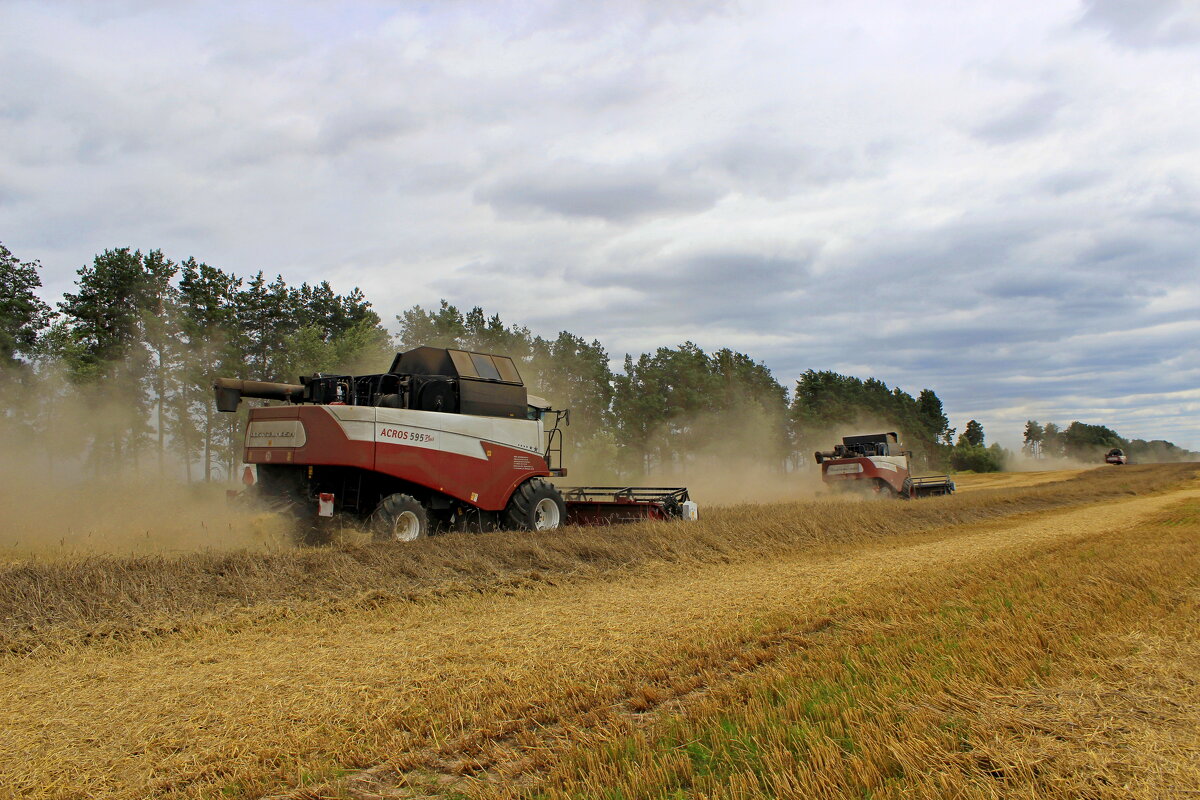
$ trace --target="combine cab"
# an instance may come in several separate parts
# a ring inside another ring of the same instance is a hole
[[[583,487],[568,490],[568,498],[546,478],[564,476],[561,423],[569,421],[569,413],[528,394],[514,362],[508,357],[423,346],[396,356],[388,373],[360,376],[316,374],[295,385],[220,378],[213,384],[219,411],[236,411],[242,398],[273,399],[286,404],[250,409],[243,455],[257,495],[297,518],[308,541],[321,541],[327,528],[324,519],[338,517],[365,523],[379,538],[408,541],[446,530],[553,529],[568,521],[590,524],[641,519],[695,518],[696,510],[685,489]]]
[[[1106,463],[1112,465],[1124,465],[1128,463],[1126,456],[1120,448],[1113,448],[1106,453],[1105,460]]]
[[[823,481],[833,489],[856,490],[908,499],[955,493],[955,486],[949,476],[912,477],[910,473],[910,452],[903,449],[895,432],[844,437],[841,445],[836,445],[832,451],[815,452],[816,462],[821,465]]]

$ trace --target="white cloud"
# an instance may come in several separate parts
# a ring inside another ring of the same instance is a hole
[[[785,384],[806,368],[865,371],[911,390],[935,387],[956,419],[978,416],[993,438],[1015,442],[1025,415],[1108,424],[1128,436],[1164,437],[1200,450],[1194,398],[1183,395],[1200,381],[1193,322],[1200,317],[1200,109],[1193,77],[1200,65],[1200,28],[1191,5],[1178,0],[1131,4],[1099,0],[987,4],[805,3],[445,3],[422,6],[361,0],[347,3],[7,3],[0,41],[0,239],[21,257],[42,260],[51,292],[67,290],[75,270],[103,248],[129,245],[196,257],[242,274],[258,271],[363,288],[385,317],[443,296],[551,334],[561,328],[603,341],[616,356],[691,339],[706,347],[733,346],[767,362]]]

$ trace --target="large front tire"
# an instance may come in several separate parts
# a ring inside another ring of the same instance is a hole
[[[411,496],[403,493],[397,493],[388,496],[383,499],[369,518],[368,524],[374,538],[379,541],[410,542],[427,537],[429,532],[428,514],[423,504]]]
[[[521,530],[554,530],[562,525],[566,517],[565,503],[560,492],[554,486],[539,478],[532,478],[519,486],[510,499],[505,512],[505,518],[509,528]]]

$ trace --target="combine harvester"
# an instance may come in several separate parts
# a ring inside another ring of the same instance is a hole
[[[841,490],[856,490],[907,499],[954,494],[955,485],[948,475],[913,477],[910,470],[911,452],[903,449],[895,432],[874,434],[843,437],[842,442],[831,451],[814,453],[816,461],[821,467],[823,480],[828,487]]]
[[[1121,448],[1113,448],[1106,453],[1105,462],[1110,465],[1124,465],[1128,463],[1127,457]]]
[[[412,541],[441,531],[550,530],[565,524],[604,524],[651,519],[696,519],[697,507],[684,488],[588,487],[557,488],[545,478],[564,476],[561,423],[569,424],[569,413],[528,394],[514,362],[508,357],[451,349],[420,347],[397,355],[387,373],[359,376],[317,374],[296,385],[221,378],[214,383],[217,408],[224,412],[235,412],[242,398],[275,399],[286,405],[251,408],[245,436],[244,460],[258,496],[297,517],[308,541],[326,539],[328,526],[321,521],[336,517],[366,524],[378,539]]]

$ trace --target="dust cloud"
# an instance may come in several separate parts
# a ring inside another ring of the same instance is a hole
[[[614,485],[668,487],[687,487],[691,498],[701,505],[725,506],[746,503],[788,502],[829,496],[811,450],[831,448],[843,435],[896,429],[875,421],[859,421],[808,436],[803,441],[820,444],[794,453],[781,422],[753,409],[741,413],[707,414],[672,421],[670,425],[653,429],[643,438],[647,457],[640,463],[617,465],[615,453],[576,451],[569,478],[558,482],[564,485]]]
[[[5,402],[0,419],[0,561],[107,554],[132,555],[275,547],[287,540],[281,519],[226,502],[226,484],[184,482],[185,467],[169,455],[160,463],[154,451],[103,455],[90,452],[92,440],[143,425],[119,397],[70,388],[64,381],[43,380],[36,391],[26,391],[8,375],[0,374]]]
[[[692,458],[679,472],[666,474],[652,473],[643,480],[648,485],[678,485],[687,487],[691,498],[701,505],[721,506],[748,503],[771,503],[804,500],[821,496],[826,492],[816,465],[802,464],[795,469],[772,468],[762,462],[734,455],[726,456],[706,455]]]
[[[1005,472],[1035,472],[1089,469],[1105,465],[1102,454],[1096,461],[1086,461],[1078,459],[1063,457],[1052,457],[1032,458],[1022,453],[1014,453],[1010,451],[1004,460],[1003,464]]]
[[[718,505],[781,502],[814,499],[836,499],[854,502],[868,499],[857,494],[829,490],[822,481],[820,468],[813,457],[813,451],[829,451],[846,436],[895,431],[901,443],[911,449],[903,430],[894,423],[867,415],[858,415],[853,420],[801,432],[796,451],[791,453],[791,444],[781,440],[780,427],[768,419],[749,415],[732,424],[713,424],[713,420],[703,418],[675,426],[677,430],[720,430],[723,434],[711,439],[694,441],[690,449],[682,450],[670,461],[630,479],[632,485],[686,486],[692,498],[701,504]],[[913,473],[918,476],[932,473],[918,456],[913,459]]]
[[[132,555],[193,552],[206,550],[255,549],[282,546],[287,540],[282,518],[228,505],[223,486],[215,484],[186,484],[143,474],[117,474],[92,478],[18,472],[6,467],[0,471],[0,508],[4,508],[0,537],[0,560],[18,560],[33,557],[65,557],[100,554]]]
[[[96,457],[86,443],[146,426],[126,398],[77,389],[60,380],[49,392],[38,392],[29,405],[0,417],[0,520],[0,560],[100,554],[127,555],[277,547],[288,543],[287,523],[279,517],[226,503],[224,483],[185,483],[185,464],[167,455],[161,463],[153,450]],[[894,430],[894,424],[863,418],[821,431],[806,431],[795,454],[781,423],[752,405],[738,412],[700,415],[650,432],[643,441],[653,456],[631,462],[612,439],[586,447],[567,446],[570,477],[554,481],[560,485],[610,485],[688,487],[691,497],[703,506],[796,501],[827,495],[811,450],[828,450],[845,435]]]

